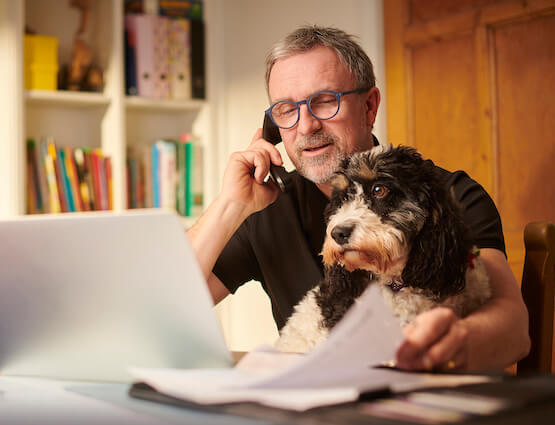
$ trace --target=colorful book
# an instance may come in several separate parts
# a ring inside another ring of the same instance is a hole
[[[87,175],[88,171],[86,167],[85,162],[84,150],[81,148],[75,148],[73,151],[73,155],[74,159],[79,187],[80,198],[82,202],[82,207],[83,211],[87,211],[91,210],[91,201],[89,189],[87,181]]]
[[[66,167],[66,153],[64,149],[58,148],[57,150],[58,162],[62,178],[62,182],[66,199],[68,212],[74,212],[76,211],[74,198],[72,193],[70,179],[69,181],[68,171]]]
[[[62,170],[60,164],[59,158],[57,156],[57,149],[53,138],[49,137],[47,140],[48,153],[52,160],[55,173],[55,180],[57,188],[57,192],[61,208],[61,212],[69,212],[68,205],[67,195],[65,187],[65,181]]]
[[[175,142],[163,141],[159,144],[160,148],[159,153],[159,168],[160,190],[160,207],[175,210],[176,206],[176,147]]]
[[[112,163],[110,157],[104,157],[104,161],[105,177],[107,192],[106,190],[107,203],[107,207],[109,210],[113,210],[113,192],[112,169]]]
[[[49,153],[49,142],[48,138],[43,138],[40,144],[41,156],[44,162],[44,166],[48,188],[48,200],[49,210],[46,212],[54,213],[58,213],[62,211],[56,178],[56,172],[53,158]]]
[[[35,153],[34,163],[36,167],[37,176],[38,184],[38,189],[40,193],[41,206],[40,211],[46,213],[50,212],[49,197],[48,182],[47,182],[45,166],[42,153],[41,144],[36,142],[34,151]]]
[[[185,198],[185,215],[189,217],[193,216],[194,195],[193,189],[194,167],[194,145],[192,140],[188,140],[185,144],[185,175],[186,173],[185,182],[186,191]]]
[[[35,151],[36,149],[34,139],[28,139],[26,146],[26,189],[27,213],[32,214],[41,213],[41,203],[40,192],[37,174],[37,168],[35,162],[36,155]]]
[[[152,183],[152,205],[155,209],[161,206],[160,199],[160,189],[159,166],[159,146],[158,142],[153,144],[151,148],[151,152],[152,158],[151,163],[152,165],[151,169]]]
[[[186,150],[186,146],[184,142],[181,142],[176,144],[176,159],[177,175],[176,198],[176,209],[179,214],[186,217]]]

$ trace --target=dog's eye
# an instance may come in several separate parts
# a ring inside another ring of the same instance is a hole
[[[348,193],[344,192],[341,196],[342,201],[346,201],[344,202],[348,201],[349,198]]]
[[[374,185],[372,188],[372,195],[376,198],[383,198],[388,192],[389,191],[387,187],[380,185]]]

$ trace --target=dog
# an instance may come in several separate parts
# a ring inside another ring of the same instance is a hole
[[[324,266],[324,278],[317,286],[310,290],[296,306],[293,313],[281,331],[276,346],[281,351],[306,353],[325,339],[329,332],[370,284],[378,284],[385,299],[403,326],[409,323],[419,314],[437,306],[449,307],[460,317],[464,317],[482,305],[491,295],[487,273],[463,221],[461,208],[438,174],[438,170],[430,160],[426,160],[412,147],[382,144],[369,151],[357,153],[346,160],[332,179],[332,196],[325,212],[327,227],[322,253]]]

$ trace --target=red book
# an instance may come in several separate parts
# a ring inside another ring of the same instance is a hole
[[[97,150],[93,150],[91,153],[92,166],[92,170],[94,190],[95,204],[95,209],[99,210],[103,210],[102,197],[102,189],[100,163],[100,159],[99,155],[101,155]]]

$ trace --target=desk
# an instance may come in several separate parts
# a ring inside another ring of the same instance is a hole
[[[222,414],[150,402],[128,397],[129,386],[125,384],[59,381],[31,378],[0,377],[0,424],[5,425],[16,425],[43,424],[48,425],[83,424],[87,425],[154,424],[259,425],[292,424],[330,425],[367,424],[400,424],[404,423],[381,419],[356,413],[361,404],[321,408],[301,414],[265,408],[257,405],[244,406],[236,405]],[[546,388],[554,395],[548,400],[524,409],[509,411],[496,416],[461,422],[465,424],[475,423],[496,425],[529,424],[552,424],[555,417],[555,375],[532,379],[527,382],[528,389]],[[229,413],[248,413],[249,418]]]

